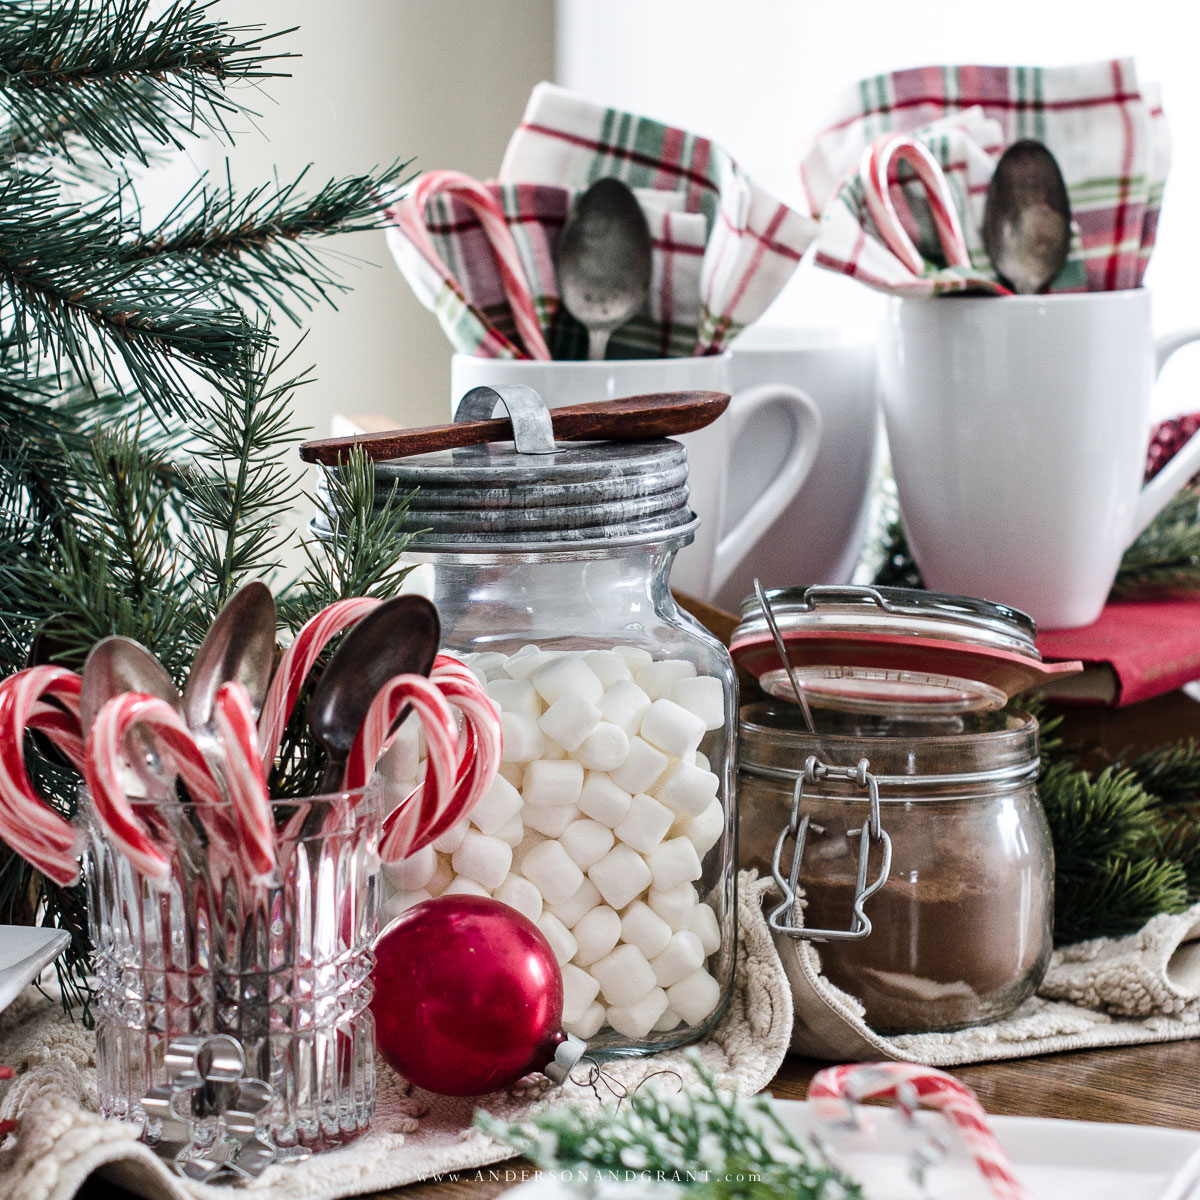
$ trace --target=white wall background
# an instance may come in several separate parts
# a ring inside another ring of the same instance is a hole
[[[1134,54],[1141,78],[1161,81],[1173,136],[1173,159],[1156,251],[1146,281],[1155,293],[1156,324],[1161,331],[1200,323],[1200,74],[1200,5],[1183,0],[1007,0],[1002,4],[963,0],[558,0],[558,81],[598,101],[632,109],[710,136],[722,144],[763,184],[784,200],[798,205],[797,150],[807,135],[821,128],[829,97],[861,77],[900,67],[947,62],[1041,63],[1049,65]],[[804,264],[766,319],[816,325],[873,323],[880,300],[861,285]],[[1182,351],[1167,368],[1158,400],[1159,414],[1200,409],[1200,387],[1196,386],[1200,349]]]

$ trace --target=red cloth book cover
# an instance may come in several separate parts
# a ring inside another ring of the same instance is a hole
[[[1037,637],[1037,647],[1046,661],[1081,660],[1086,668],[1082,674],[1050,684],[1043,691],[1047,697],[1066,702],[1122,706],[1170,692],[1200,677],[1200,597],[1187,597],[1146,601],[1110,602],[1093,624],[1079,628],[1041,631]]]

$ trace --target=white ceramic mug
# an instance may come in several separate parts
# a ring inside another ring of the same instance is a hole
[[[1183,344],[1200,338],[1200,330],[1189,330],[1157,340],[1152,337],[1150,294],[1139,289],[1101,293],[1009,297],[892,299],[880,347],[880,383],[897,486],[909,544],[927,587],[1010,604],[1031,614],[1042,627],[1072,627],[1092,623],[1102,610],[1125,549],[1200,466],[1200,434],[1193,438],[1154,480],[1143,486],[1154,380],[1168,357]]]
[[[797,389],[783,384],[764,384],[738,393],[726,413],[708,428],[680,437],[688,452],[690,504],[702,521],[694,542],[679,553],[672,570],[673,586],[709,603],[803,486],[814,461],[822,422],[813,400]],[[586,362],[489,359],[462,354],[453,355],[451,374],[451,409],[474,386],[521,383],[533,387],[551,408],[649,393],[694,390],[732,392],[732,353],[711,356]],[[756,498],[734,523],[724,520],[735,447],[749,418],[763,411],[773,411],[787,428],[784,468],[763,470],[760,458],[748,447],[738,452],[736,471],[750,479]]]
[[[797,387],[814,400],[822,418],[820,453],[802,489],[733,571],[715,598],[720,607],[737,613],[742,599],[751,593],[756,576],[768,587],[845,583],[851,579],[866,535],[879,443],[879,409],[876,382],[876,347],[873,341],[849,338],[837,330],[753,325],[732,342],[734,395],[768,381],[780,381]],[[735,462],[756,461],[763,472],[782,470],[787,452],[786,432],[779,413],[769,407],[747,417],[734,448]],[[735,470],[729,479],[725,521],[735,522],[754,500],[754,477]]]

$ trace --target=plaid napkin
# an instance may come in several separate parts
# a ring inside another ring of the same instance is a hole
[[[802,158],[800,176],[809,209],[823,217],[815,255],[820,265],[855,276],[874,287],[911,294],[956,290],[995,278],[982,248],[981,228],[983,205],[994,162],[1005,146],[1026,136],[1042,142],[1056,155],[1067,184],[1076,231],[1067,265],[1050,289],[1054,291],[1111,290],[1140,286],[1153,245],[1169,159],[1167,127],[1157,87],[1140,86],[1131,58],[1061,68],[954,66],[909,69],[861,81],[834,107],[834,117]],[[940,253],[924,203],[903,172],[892,190],[899,211],[912,210],[914,242],[932,267],[925,277],[913,277],[877,241],[856,175],[864,148],[878,135],[893,131],[909,132],[925,143],[944,166],[957,199],[973,270],[959,275],[938,268]]]
[[[501,208],[532,296],[537,319],[554,359],[586,358],[587,332],[562,309],[553,263],[564,223],[576,195],[600,177],[615,176],[628,183],[643,206],[653,241],[652,276],[647,305],[632,321],[614,333],[607,353],[609,358],[689,356],[719,352],[776,297],[815,235],[817,223],[787,208],[755,186],[724,151],[702,138],[643,118],[598,106],[547,83],[535,87],[522,123],[510,141],[498,179],[484,185]],[[400,268],[421,302],[437,315],[455,350],[484,356],[523,357],[496,258],[473,210],[455,197],[435,193],[420,214],[436,254],[432,258],[396,223],[388,227],[389,245]]]

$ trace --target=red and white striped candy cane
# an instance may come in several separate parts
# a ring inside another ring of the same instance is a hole
[[[904,161],[912,167],[925,192],[939,239],[949,266],[970,267],[970,258],[954,201],[943,169],[926,146],[910,136],[895,133],[880,135],[865,149],[860,168],[868,208],[887,246],[915,276],[924,275],[926,264],[901,223],[890,193],[888,178],[893,160]]]
[[[0,683],[0,836],[16,852],[62,887],[74,884],[79,878],[78,835],[72,826],[42,800],[29,777],[25,762],[24,747],[26,729],[40,724],[46,733],[68,753],[77,748],[79,676],[61,667],[40,666],[21,671]],[[44,702],[42,696],[50,696],[70,708],[71,716]]]
[[[526,353],[522,357],[548,361],[551,356],[538,322],[536,309],[511,231],[501,207],[483,184],[460,171],[439,170],[424,174],[417,182],[411,193],[389,211],[389,215],[434,266],[448,278],[451,274],[438,255],[425,222],[425,213],[428,202],[435,195],[445,193],[464,203],[474,212],[495,255],[501,282]]]
[[[277,863],[274,820],[266,775],[259,747],[251,700],[246,687],[238,681],[229,681],[218,688],[214,705],[214,720],[225,753],[221,765],[234,815],[242,861],[247,865],[249,878],[258,883],[275,875]]]
[[[148,727],[170,757],[170,764],[198,805],[219,807],[225,799],[183,717],[166,701],[141,693],[127,692],[108,700],[99,712],[88,737],[85,764],[85,778],[97,815],[108,835],[142,875],[155,882],[169,877],[171,846],[157,840],[135,812],[122,786],[123,747],[127,734],[136,724]]]
[[[283,656],[270,684],[259,719],[259,742],[264,769],[269,772],[277,755],[286,725],[308,675],[330,640],[378,606],[381,601],[368,597],[357,597],[336,602],[312,617],[300,630]]]
[[[971,1090],[955,1078],[937,1069],[905,1063],[887,1062],[837,1066],[817,1072],[810,1084],[807,1095],[820,1120],[836,1120],[846,1099],[856,1102],[873,1097],[893,1097],[901,1086],[908,1084],[926,1104],[941,1111],[956,1128],[993,1193],[1000,1200],[1030,1200],[1030,1193],[1014,1174],[1009,1160],[991,1130],[986,1113]]]

